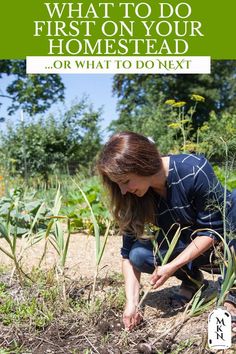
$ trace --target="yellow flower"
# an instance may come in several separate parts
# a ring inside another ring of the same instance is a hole
[[[192,100],[199,102],[205,102],[205,98],[202,96],[194,94],[192,94],[191,97]]]
[[[166,100],[165,103],[165,104],[170,105],[172,106],[176,101],[174,99],[168,99],[170,100]]]
[[[172,123],[168,124],[168,127],[172,128],[177,129],[181,128],[181,124],[178,122],[174,123]]]
[[[199,145],[193,142],[187,142],[185,145],[185,147],[182,147],[181,150],[185,150],[190,152],[197,151],[198,146]]]
[[[182,101],[178,101],[180,102],[175,102],[177,103],[173,104],[173,107],[182,107],[187,104],[185,103],[187,102]]]
[[[201,132],[208,131],[209,129],[209,128],[208,124],[203,124],[203,125],[200,129]]]

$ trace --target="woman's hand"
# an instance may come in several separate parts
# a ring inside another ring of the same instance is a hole
[[[158,266],[155,270],[151,276],[150,282],[154,289],[158,288],[159,287],[164,284],[169,277],[173,275],[176,270],[170,263],[167,264],[162,266]]]
[[[132,304],[126,304],[125,309],[123,313],[123,322],[126,330],[130,331],[142,321],[142,316],[140,312],[138,311],[137,306],[138,305]]]

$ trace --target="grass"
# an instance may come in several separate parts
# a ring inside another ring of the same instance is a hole
[[[0,274],[0,304],[0,346],[2,353],[26,353],[44,342],[50,346],[56,348],[62,344],[59,343],[65,339],[66,347],[65,352],[82,352],[75,343],[71,343],[71,337],[79,338],[81,333],[85,332],[87,333],[83,338],[83,344],[80,348],[87,350],[88,345],[89,332],[95,328],[99,331],[100,322],[109,317],[114,316],[115,311],[121,312],[124,305],[124,292],[119,279],[115,274],[114,277],[103,280],[98,279],[98,289],[95,301],[91,301],[90,296],[92,288],[92,283],[87,280],[78,282],[74,282],[67,280],[66,284],[67,298],[66,302],[57,281],[56,276],[55,269],[52,269],[46,273],[38,269],[33,271],[31,277],[35,282],[30,282],[22,288],[16,277],[13,284],[9,286],[9,273],[5,273]],[[105,346],[109,336],[105,332],[101,340]],[[103,285],[104,281],[113,285]],[[74,291],[72,297],[72,288]],[[6,334],[4,332],[7,327]]]
[[[5,279],[0,282],[0,311],[1,315],[0,326],[0,345],[2,353],[33,353],[51,351],[51,353],[91,353],[102,353],[108,351],[115,352],[114,349],[118,348],[125,353],[131,348],[135,349],[141,338],[146,339],[150,329],[148,322],[132,333],[128,333],[122,330],[120,321],[125,301],[125,296],[120,275],[114,274],[105,279],[98,279],[96,293],[96,300],[91,302],[90,295],[92,288],[92,283],[87,280],[79,281],[74,283],[67,281],[66,288],[69,295],[66,303],[56,280],[55,268],[46,273],[35,269],[31,275],[35,282],[25,286],[22,293],[17,291],[22,290],[16,278],[13,286],[8,285],[7,273],[0,274],[0,279]],[[180,353],[183,348],[190,348],[192,343],[182,340],[179,345],[174,347],[175,353]],[[157,317],[153,330],[159,330],[157,323],[161,323]],[[74,288],[74,296],[71,295]],[[155,351],[161,353],[164,351]]]
[[[0,322],[4,325],[23,325],[27,324],[32,328],[40,329],[44,328],[53,320],[55,311],[55,303],[59,295],[57,285],[48,287],[46,283],[42,283],[40,278],[38,280],[38,284],[33,286],[24,287],[24,289],[21,288],[20,284],[17,284],[17,278],[14,281],[14,286],[8,286],[6,283],[0,282],[0,297],[1,301],[0,306]]]
[[[148,298],[144,305],[144,322],[132,332],[128,333],[122,329],[121,321],[125,298],[122,278],[120,274],[112,273],[102,279],[98,277],[94,300],[91,299],[93,280],[89,279],[70,280],[66,277],[65,287],[67,295],[65,299],[61,287],[58,283],[56,269],[54,268],[45,271],[35,268],[30,274],[31,281],[25,282],[23,289],[15,276],[13,283],[9,284],[10,275],[5,268],[0,275],[0,347],[3,353],[33,353],[46,353],[48,349],[53,353],[83,353],[87,352],[98,353],[114,352],[117,347],[123,353],[136,353],[138,345],[142,342],[151,342],[156,353],[164,354],[166,352],[163,346],[167,344],[170,353],[187,353],[195,354],[200,352],[198,347],[196,352],[196,334],[199,342],[203,333],[203,324],[207,325],[206,313],[198,312],[196,321],[188,314],[188,320],[179,325],[185,314],[173,314],[168,305],[164,310],[167,317],[161,315],[158,302],[166,298],[168,289],[158,291],[152,304]],[[201,309],[202,304],[195,297],[195,306],[197,310]],[[175,340],[168,339],[170,333],[176,335]],[[172,329],[175,323],[179,323],[176,329]],[[194,326],[194,336],[190,329]],[[188,341],[185,336],[189,330]],[[166,331],[168,328],[173,330]]]

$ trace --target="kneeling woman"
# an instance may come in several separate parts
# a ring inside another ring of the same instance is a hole
[[[142,320],[137,308],[139,300],[140,276],[142,272],[150,273],[152,287],[159,288],[172,274],[182,281],[178,294],[173,297],[172,302],[175,307],[182,306],[191,299],[196,292],[204,283],[203,275],[199,268],[204,265],[209,264],[209,260],[214,244],[220,241],[214,231],[223,235],[223,218],[220,210],[223,206],[224,196],[224,189],[216,177],[211,166],[205,158],[199,155],[183,154],[177,155],[161,156],[152,141],[142,135],[131,132],[124,132],[113,135],[105,145],[98,161],[98,169],[110,194],[111,208],[123,234],[123,245],[121,252],[123,258],[122,267],[125,281],[126,303],[123,318],[125,327],[130,330]],[[144,226],[149,223],[157,225],[160,229],[157,239],[159,255],[164,256],[168,248],[167,240],[171,241],[178,225],[184,228],[168,264],[161,266],[160,258],[153,255],[153,247],[150,240],[142,240]],[[236,198],[227,192],[228,223],[232,231],[236,232]],[[225,300],[225,305],[232,315],[236,315],[236,301],[232,293]]]

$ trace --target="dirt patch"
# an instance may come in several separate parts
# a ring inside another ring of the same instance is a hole
[[[71,237],[67,261],[67,273],[70,279],[68,280],[66,290],[70,305],[66,306],[55,300],[55,313],[53,319],[41,327],[34,324],[25,322],[21,323],[4,324],[4,314],[1,314],[0,327],[0,348],[13,348],[17,342],[18,351],[11,349],[2,353],[33,353],[37,354],[52,353],[62,353],[87,354],[96,353],[105,354],[114,353],[131,354],[142,353],[177,354],[181,353],[192,354],[211,354],[210,350],[205,348],[207,337],[207,322],[209,311],[195,318],[189,320],[173,329],[174,324],[181,321],[183,311],[174,311],[169,304],[169,299],[172,293],[177,290],[180,283],[176,278],[172,277],[157,291],[150,292],[144,302],[143,307],[144,320],[131,334],[124,331],[121,319],[123,306],[122,297],[123,281],[119,275],[121,267],[120,250],[121,238],[116,236],[109,238],[102,262],[96,289],[95,299],[91,301],[92,286],[95,267],[95,239],[82,234],[76,234]],[[24,268],[29,270],[37,266],[44,249],[44,243],[40,242],[28,250],[23,258]],[[18,282],[14,280],[7,290],[19,305],[23,302],[25,295],[20,288]],[[43,269],[48,270],[52,268],[58,260],[54,248],[49,247],[47,255],[42,264]],[[211,275],[204,273],[210,284],[204,295],[210,295],[216,288],[216,278],[212,280]],[[41,301],[39,292],[32,287],[29,292],[31,297]],[[143,292],[149,284],[149,276],[145,274],[142,278]],[[1,283],[9,284],[9,274],[1,276]],[[0,261],[8,267],[11,263],[6,256]],[[223,353],[236,353],[236,346]],[[1,238],[0,245],[5,247],[5,242]],[[19,240],[18,248],[22,246],[23,241]],[[163,334],[169,332],[164,337]]]
[[[95,251],[95,239],[93,236],[89,236],[79,233],[77,234],[72,234],[71,236],[66,264],[67,273],[72,277],[77,279],[79,277],[91,277],[94,275],[96,262]],[[121,237],[117,236],[111,236],[108,240],[100,268],[101,268],[100,275],[102,276],[113,271],[120,272],[121,266],[120,252],[121,242]],[[44,241],[40,241],[28,249],[23,256],[23,264],[25,269],[29,270],[33,267],[37,267],[44,250]],[[46,269],[52,268],[57,262],[58,257],[54,248],[49,243],[46,255],[42,262],[41,266]],[[12,261],[5,255],[1,253],[1,265],[13,265]],[[26,243],[19,238],[17,241],[17,248],[19,252],[24,245]],[[0,246],[9,250],[7,243],[4,239],[0,239]]]

